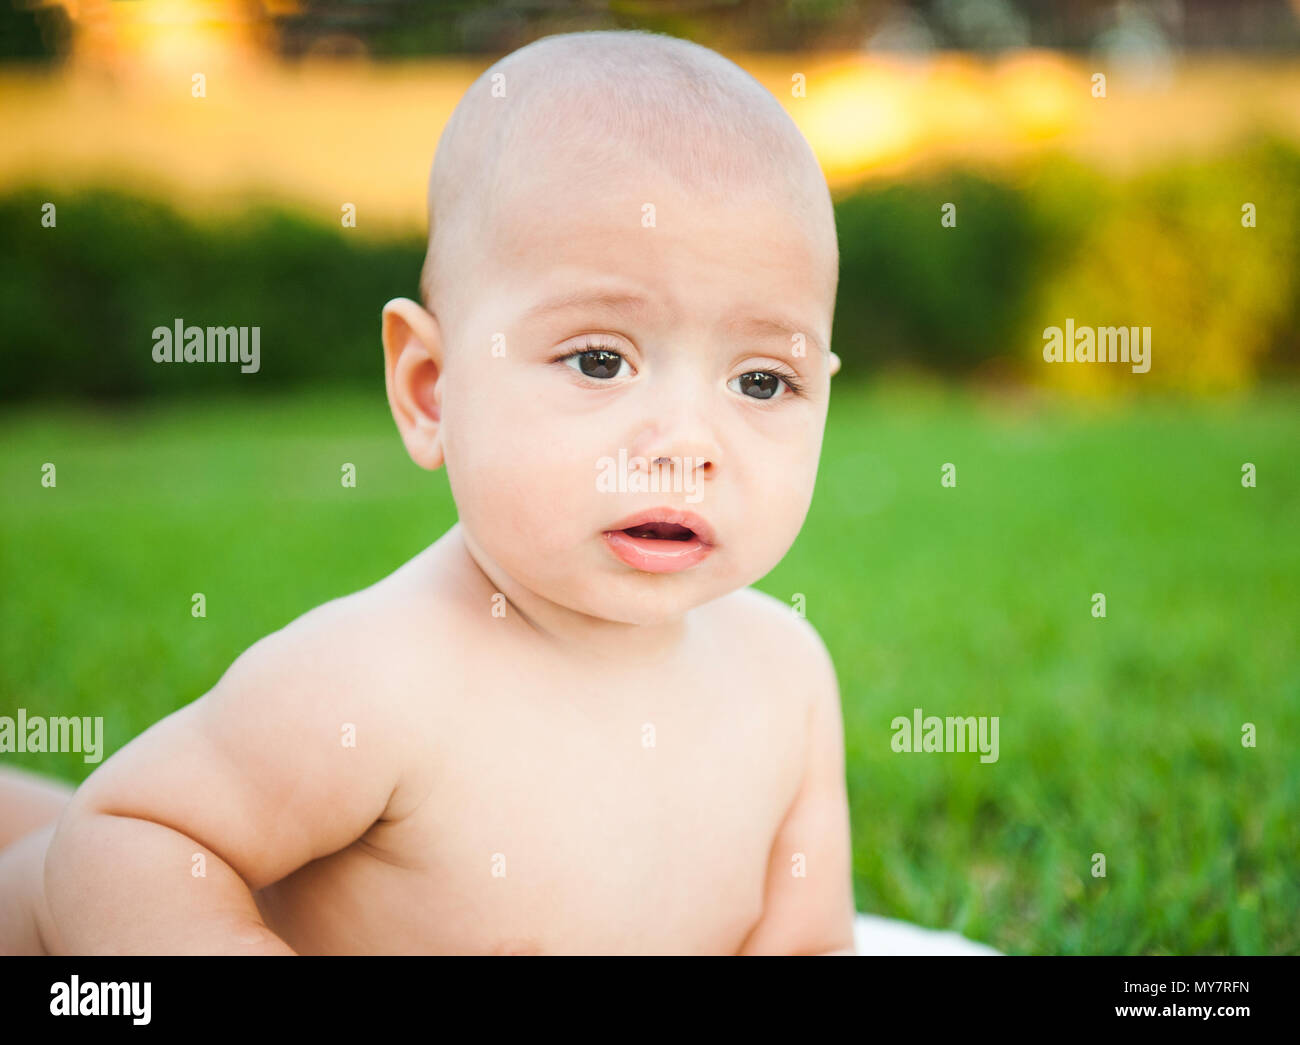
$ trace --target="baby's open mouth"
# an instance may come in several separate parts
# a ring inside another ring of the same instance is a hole
[[[662,540],[677,541],[687,541],[695,538],[695,532],[686,527],[670,523],[660,523],[654,522],[631,526],[620,531],[633,537]]]
[[[699,563],[713,552],[714,537],[711,525],[704,517],[692,512],[663,507],[646,511],[622,520],[627,525],[605,531],[604,536],[607,545],[615,557],[637,570],[646,573],[669,573],[681,571]]]

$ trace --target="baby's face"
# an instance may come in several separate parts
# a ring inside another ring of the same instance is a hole
[[[634,624],[660,623],[761,578],[781,559],[799,532],[812,498],[827,409],[830,377],[829,339],[835,289],[835,251],[780,205],[744,198],[721,204],[695,198],[666,179],[639,170],[579,180],[548,179],[518,190],[459,278],[470,289],[455,317],[443,321],[444,367],[438,385],[444,458],[462,525],[474,551],[535,595],[586,615]],[[622,528],[655,508],[691,514],[668,517],[682,528],[624,532]]]

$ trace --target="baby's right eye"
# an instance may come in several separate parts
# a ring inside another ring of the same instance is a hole
[[[619,376],[626,361],[620,353],[604,348],[593,348],[576,352],[564,358],[563,362],[587,377],[600,380],[610,379]]]

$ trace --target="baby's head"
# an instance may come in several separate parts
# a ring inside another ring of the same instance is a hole
[[[812,497],[835,359],[829,344],[838,277],[838,249],[829,192],[812,150],[773,95],[717,53],[683,40],[640,32],[589,32],[547,37],[512,53],[487,70],[463,97],[441,137],[430,181],[430,238],[422,279],[423,307],[407,299],[390,302],[383,313],[388,396],[411,458],[430,470],[445,464],[467,544],[479,565],[498,586],[591,617],[634,624],[661,623],[762,577],[782,558],[802,527]],[[662,539],[635,534],[645,512],[664,508]]]

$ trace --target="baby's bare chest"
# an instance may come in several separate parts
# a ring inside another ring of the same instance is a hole
[[[408,815],[393,823],[378,823],[360,842],[293,875],[275,889],[282,933],[304,949],[417,953],[714,953],[735,951],[760,917],[771,846],[798,783],[802,717],[779,703],[716,690],[667,700],[652,689],[593,702],[595,691],[580,695],[536,688],[527,695],[469,693],[461,710],[429,721],[429,764],[418,786],[423,796]]]

